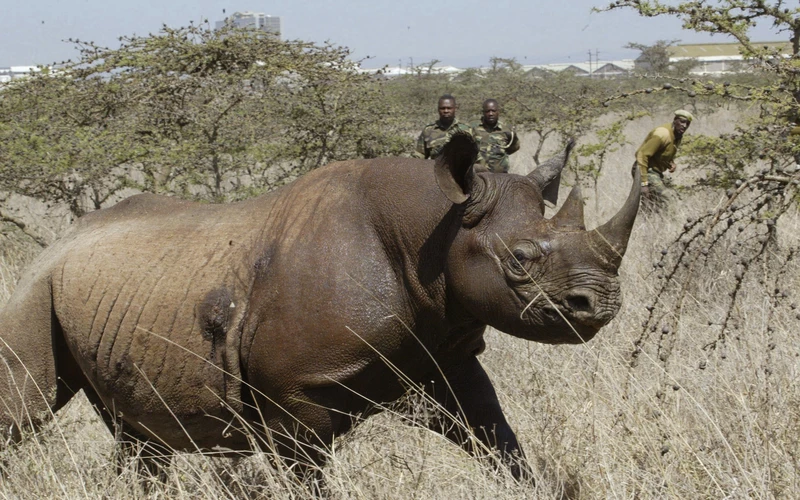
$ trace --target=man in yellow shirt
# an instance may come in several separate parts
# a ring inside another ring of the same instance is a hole
[[[636,152],[636,162],[641,171],[642,187],[643,198],[651,203],[662,203],[666,187],[663,180],[664,172],[674,172],[676,168],[674,158],[681,143],[683,135],[693,120],[693,115],[685,110],[676,110],[672,123],[662,125],[652,130]]]

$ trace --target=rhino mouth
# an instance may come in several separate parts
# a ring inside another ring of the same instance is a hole
[[[578,291],[558,299],[552,298],[548,299],[539,297],[529,302],[518,294],[519,299],[524,303],[520,319],[527,324],[529,328],[533,328],[544,333],[546,343],[583,343],[594,337],[599,330],[613,318],[614,314],[609,311],[598,311],[595,300],[588,294]]]
[[[548,305],[543,308],[542,315],[545,320],[542,326],[550,330],[552,334],[560,339],[559,343],[583,343],[593,338],[600,329],[606,322],[596,318],[589,318],[583,315],[575,314],[575,311],[568,306],[559,304],[557,308]]]

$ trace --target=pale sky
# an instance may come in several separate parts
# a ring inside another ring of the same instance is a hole
[[[713,37],[682,30],[677,19],[640,17],[631,11],[591,13],[592,6],[605,6],[603,0],[392,0],[343,0],[338,2],[318,0],[286,0],[282,2],[254,2],[250,0],[69,0],[0,0],[0,67],[48,64],[76,57],[78,53],[65,39],[73,37],[116,48],[118,36],[154,33],[164,24],[176,28],[207,19],[212,24],[237,11],[252,11],[282,17],[284,39],[298,39],[321,43],[327,41],[351,48],[354,58],[373,57],[363,65],[373,67],[418,64],[435,59],[457,67],[487,66],[491,57],[516,58],[521,64],[539,64],[555,62],[588,62],[590,50],[592,59],[609,60],[637,57],[638,51],[622,48],[629,42],[651,44],[659,40],[680,40],[685,43],[734,41],[720,36]],[[767,27],[759,27],[752,38],[759,41],[788,40],[788,35],[776,33]]]

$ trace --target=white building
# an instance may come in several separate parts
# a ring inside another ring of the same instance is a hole
[[[0,67],[0,83],[6,83],[12,80],[26,77],[27,76],[34,72],[38,72],[42,69],[36,66],[12,66],[10,67]]]
[[[526,65],[522,66],[523,70],[535,75],[544,72],[552,72],[557,73],[564,72],[579,76],[594,78],[609,78],[627,75],[634,69],[634,60],[628,59],[623,60],[609,61],[598,61],[578,63],[558,63],[534,65]]]
[[[225,26],[226,23],[231,23],[233,26],[242,28],[249,27],[255,28],[259,30],[274,34],[279,38],[281,37],[281,17],[277,16],[270,16],[263,13],[257,13],[247,11],[243,12],[236,12],[224,20],[215,22],[215,28],[219,29]]]

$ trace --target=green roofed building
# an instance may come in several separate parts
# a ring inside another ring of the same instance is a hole
[[[667,47],[671,63],[693,60],[697,65],[691,70],[691,74],[701,74],[712,75],[752,70],[753,62],[745,60],[741,52],[742,46],[737,43],[703,43],[699,44],[680,44]],[[754,46],[759,49],[766,49],[788,57],[791,53],[791,42],[753,42]],[[641,57],[635,60],[636,69],[647,69],[647,64]]]

